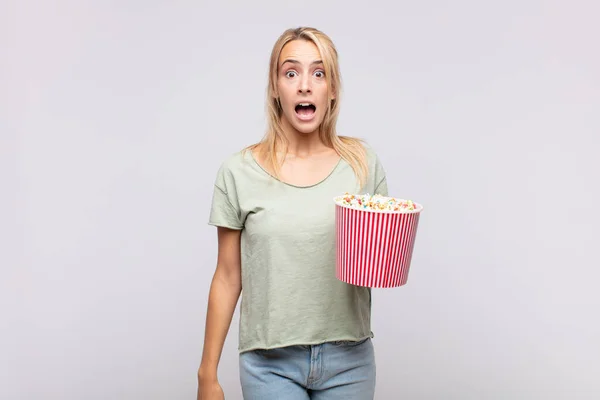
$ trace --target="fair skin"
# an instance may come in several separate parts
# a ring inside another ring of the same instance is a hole
[[[323,120],[330,99],[318,48],[311,41],[295,40],[286,44],[279,57],[279,69],[276,95],[280,100],[283,110],[282,121],[284,132],[289,143],[282,167],[281,177],[284,182],[298,186],[307,186],[321,181],[328,175],[341,158],[334,150],[324,145],[319,138],[319,128]],[[221,400],[225,398],[217,377],[217,369],[223,346],[242,289],[241,280],[240,231],[218,227],[218,253],[217,266],[211,285],[209,296],[202,361],[198,373],[198,400]],[[297,108],[298,103],[306,104],[311,103],[314,107],[303,107],[303,111]],[[258,159],[259,149],[255,154]]]
[[[340,158],[333,148],[326,147],[319,138],[319,128],[324,118],[329,103],[332,98],[328,96],[328,87],[320,54],[315,44],[309,41],[301,40],[295,40],[285,45],[279,57],[279,71],[275,96],[279,98],[283,112],[282,117],[282,123],[288,144],[288,151],[286,155],[278,155],[284,158],[280,173],[282,181],[298,186],[309,186],[322,180],[328,175],[338,162]],[[315,112],[297,113],[297,103],[311,104],[315,105]],[[260,161],[260,148],[254,151],[255,157],[263,167],[268,170],[267,166]]]
[[[226,336],[230,326],[233,314],[241,292],[240,231],[226,228],[218,227],[218,248],[217,265],[210,288],[204,340],[204,349],[198,375],[198,387],[197,400],[221,400],[225,398],[217,377],[217,368]]]

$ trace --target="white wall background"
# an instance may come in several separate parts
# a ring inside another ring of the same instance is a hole
[[[340,133],[367,138],[387,167],[391,194],[417,200],[425,204],[408,285],[401,288],[374,291],[374,326],[378,365],[377,399],[592,399],[600,397],[600,355],[598,223],[600,68],[598,3],[591,1],[535,1],[336,2],[70,1],[7,1],[0,6],[1,252],[0,399],[194,399],[197,369],[201,355],[208,290],[216,259],[216,229],[206,224],[216,169],[225,156],[262,137],[268,56],[276,37],[287,27],[310,24],[327,32],[339,47],[344,85]],[[236,348],[237,317],[225,346],[219,375],[228,399],[240,399]]]

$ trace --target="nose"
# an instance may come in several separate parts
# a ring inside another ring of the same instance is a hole
[[[311,93],[311,90],[310,77],[306,75],[305,75],[299,80],[298,93],[299,94],[307,94]]]

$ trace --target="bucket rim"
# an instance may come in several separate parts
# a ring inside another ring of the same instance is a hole
[[[357,211],[362,212],[380,214],[392,214],[396,215],[411,214],[419,214],[424,208],[421,204],[413,201],[416,207],[415,210],[398,211],[384,210],[374,210],[360,209],[356,208],[346,205],[338,204],[338,200],[346,196],[344,195],[334,196],[333,200],[334,204],[339,207]],[[390,195],[385,197],[391,197]]]

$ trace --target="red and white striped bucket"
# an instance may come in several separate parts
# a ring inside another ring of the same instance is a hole
[[[420,214],[423,208],[420,204],[415,203],[415,210],[407,211],[384,211],[362,210],[338,204],[336,199],[335,217],[336,225],[336,276],[339,280],[354,285],[375,288],[388,288],[402,286],[407,282]]]

